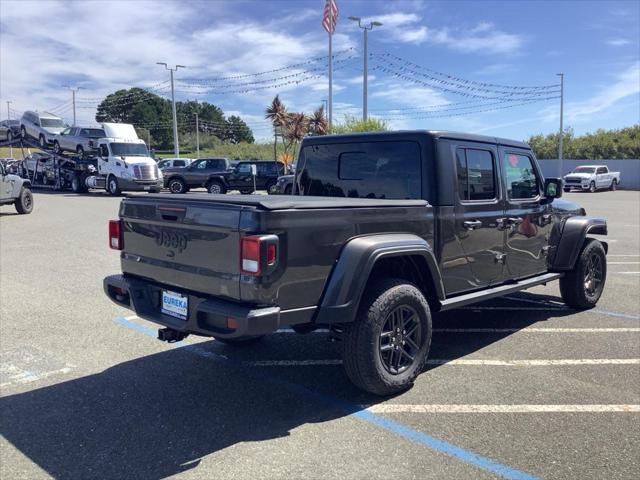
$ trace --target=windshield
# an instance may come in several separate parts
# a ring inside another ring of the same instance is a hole
[[[104,130],[100,129],[93,129],[89,128],[87,129],[81,129],[81,135],[88,138],[104,138],[105,134]]]
[[[595,168],[593,167],[578,167],[574,169],[572,173],[580,173],[591,174],[595,172]]]
[[[41,126],[44,127],[55,127],[64,128],[65,126],[64,122],[60,119],[48,118],[41,118]]]
[[[110,145],[113,156],[148,156],[148,151],[145,144],[139,143],[111,143]]]

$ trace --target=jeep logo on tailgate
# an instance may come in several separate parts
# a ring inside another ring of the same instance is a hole
[[[183,234],[175,232],[164,231],[156,232],[156,242],[158,246],[162,246],[176,250],[179,252],[181,252],[186,249],[188,241],[187,236]]]

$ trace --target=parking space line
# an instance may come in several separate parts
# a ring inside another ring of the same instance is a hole
[[[519,301],[523,302],[536,304],[553,306],[552,310],[553,309],[563,309],[571,310],[559,302],[554,301],[550,301],[536,300],[511,296],[508,296],[504,296],[503,298],[514,301]],[[640,320],[640,316],[618,312],[596,309],[589,310],[585,310],[585,312],[589,312],[620,318],[635,320]],[[640,272],[628,272],[631,273],[640,273]]]
[[[632,404],[610,404],[576,405],[566,404],[556,405],[544,404],[504,405],[470,404],[380,404],[364,407],[369,411],[375,413],[636,413],[640,412],[640,405]]]
[[[347,415],[381,428],[400,437],[426,447],[436,452],[441,453],[481,469],[511,480],[538,480],[536,477],[450,443],[436,438],[396,421],[363,409],[358,405],[349,403],[332,396],[313,391],[297,383],[293,383],[281,378],[262,374],[260,378],[283,386],[294,392],[341,410]],[[182,341],[171,345],[175,348],[181,344],[183,350],[202,357],[219,361],[224,361],[239,367],[244,367],[245,363],[239,363],[225,357],[203,349],[199,346]],[[155,330],[134,323],[120,317],[113,320],[115,323],[140,332],[147,336],[155,338],[156,334]]]
[[[640,328],[629,328],[625,327],[617,328],[558,328],[536,327],[527,327],[522,329],[516,328],[439,328],[433,329],[433,333],[627,333],[640,332]]]

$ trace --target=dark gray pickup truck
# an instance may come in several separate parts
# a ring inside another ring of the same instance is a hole
[[[431,314],[558,280],[564,302],[577,309],[591,308],[599,301],[606,279],[606,244],[591,236],[607,234],[606,220],[586,216],[584,209],[558,198],[563,193],[561,179],[544,179],[532,151],[526,144],[499,138],[443,132],[414,131],[314,137],[303,140],[297,166],[295,196],[191,195],[185,196],[153,195],[125,197],[120,205],[120,219],[109,223],[110,247],[121,250],[122,273],[104,278],[105,293],[117,304],[134,310],[140,317],[162,325],[158,338],[174,342],[189,334],[210,336],[229,344],[248,344],[285,325],[301,333],[320,327],[330,328],[334,336],[342,340],[344,365],[349,378],[360,388],[384,396],[410,387],[425,365],[431,343]]]

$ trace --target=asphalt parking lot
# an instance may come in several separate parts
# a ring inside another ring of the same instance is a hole
[[[181,479],[310,478],[519,478],[637,478],[640,461],[640,191],[564,194],[586,208],[588,214],[609,218],[609,272],[604,296],[596,309],[579,313],[562,306],[556,283],[437,316],[429,365],[410,392],[385,400],[364,394],[352,387],[339,364],[339,347],[322,332],[301,336],[285,330],[272,335],[253,348],[239,350],[208,339],[192,338],[172,346],[155,340],[155,327],[110,302],[102,292],[102,277],[119,271],[119,254],[107,248],[107,219],[116,218],[119,200],[103,194],[36,193],[34,214],[17,216],[11,206],[0,208],[0,478],[11,479],[67,478],[152,479],[174,476]]]

